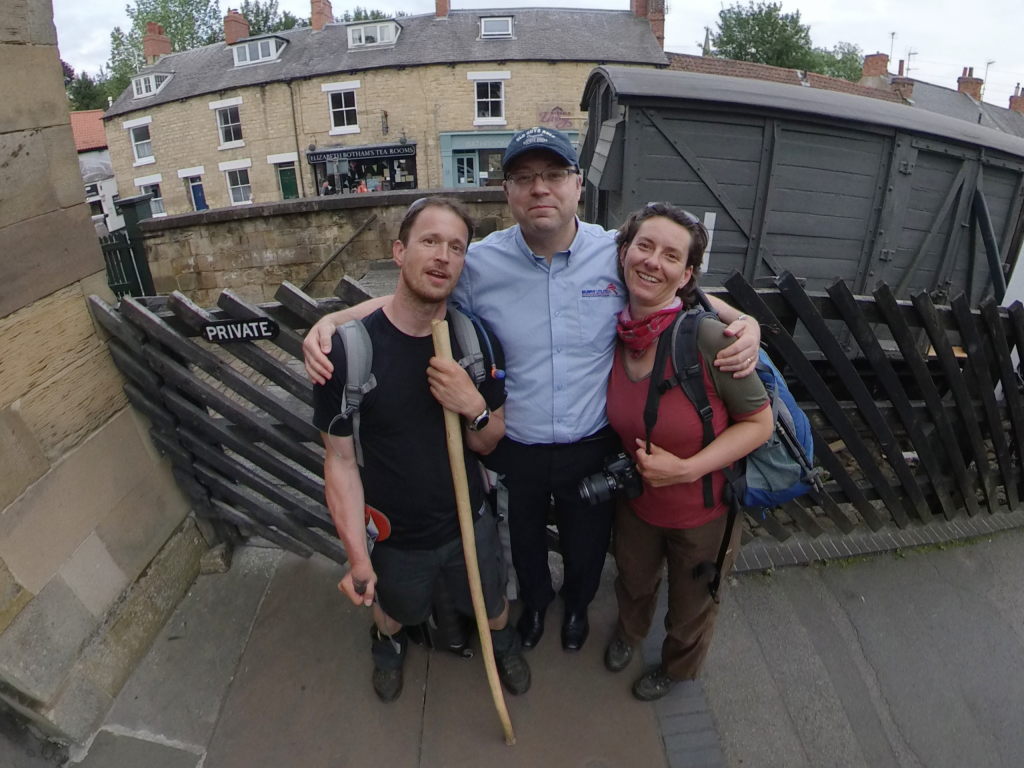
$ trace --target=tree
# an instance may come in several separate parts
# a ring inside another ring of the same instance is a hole
[[[356,5],[351,12],[347,10],[340,16],[336,15],[336,19],[345,22],[387,19],[409,15],[405,12],[399,11],[394,13],[373,9],[367,9]]]
[[[174,51],[182,51],[223,40],[223,25],[218,0],[133,0],[133,5],[126,6],[126,12],[131,22],[131,28],[127,36],[134,42],[137,38],[140,54],[142,38],[148,22],[156,22],[163,26],[165,34],[170,38]]]
[[[76,75],[74,68],[68,63],[62,59],[59,60],[62,66],[63,76],[65,88],[69,87],[70,83],[75,79]]]
[[[69,85],[67,89],[72,110],[106,109],[107,105],[107,92],[104,84],[100,78],[94,79],[86,72],[81,72]]]
[[[782,13],[781,3],[760,3],[756,5],[751,1],[745,6],[737,3],[719,12],[718,30],[712,39],[716,56],[789,68],[808,69],[814,60],[809,27],[801,23],[799,11],[789,14]]]
[[[133,0],[125,9],[131,24],[127,31],[118,26],[111,31],[111,55],[106,67],[110,77],[106,84],[108,95],[116,99],[130,84],[132,78],[144,64],[142,41],[148,21],[162,25],[175,51],[182,51],[208,44],[223,39],[223,25],[217,0]]]
[[[288,11],[280,12],[278,8],[278,0],[243,0],[239,11],[249,24],[250,34],[254,35],[277,32],[305,25],[302,21]]]
[[[800,12],[783,13],[781,2],[760,2],[756,4],[751,0],[745,6],[738,3],[719,11],[718,31],[712,39],[716,56],[814,72],[853,81],[859,80],[861,73],[862,55],[858,45],[841,42],[831,49],[813,47],[809,27],[801,23]]]
[[[814,52],[816,60],[811,70],[822,74],[855,82],[861,78],[863,66],[863,55],[861,49],[855,44],[840,41],[833,49],[816,48]]]

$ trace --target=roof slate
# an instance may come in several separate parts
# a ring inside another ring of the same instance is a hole
[[[519,61],[587,61],[603,63],[666,65],[668,60],[652,33],[649,21],[628,11],[536,8],[453,10],[446,19],[431,14],[396,18],[401,30],[395,45],[348,49],[347,23],[328,24],[321,32],[305,27],[275,34],[289,43],[276,61],[235,68],[231,49],[223,42],[165,56],[157,64],[143,68],[140,73],[169,73],[174,75],[157,94],[135,100],[129,87],[104,114],[105,119],[178,100],[260,84],[381,68],[480,62]],[[514,39],[479,39],[480,17],[513,15]]]

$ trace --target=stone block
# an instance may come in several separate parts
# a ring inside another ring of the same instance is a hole
[[[159,459],[148,472],[148,482],[142,484],[118,503],[97,527],[96,532],[116,564],[131,579],[136,578],[151,561],[175,529],[179,527],[189,510],[189,503],[175,483],[167,462]]]
[[[57,45],[57,38],[53,21],[52,6],[49,0],[8,0],[3,5],[3,11],[0,15],[0,43],[5,42],[31,43],[46,45]]]
[[[56,375],[27,394],[19,401],[23,420],[36,436],[46,456],[51,462],[57,459],[102,425],[115,413],[125,407],[127,400],[122,388],[124,380],[114,365],[105,345],[99,346],[71,363]]]
[[[59,576],[54,577],[23,610],[0,637],[0,678],[27,696],[43,704],[53,700],[74,664],[81,649],[97,625],[96,620]]]
[[[8,407],[0,411],[0,454],[4,459],[0,464],[0,509],[4,508],[49,469],[49,463],[44,455],[40,445],[15,408]]]
[[[200,557],[207,547],[193,524],[187,522],[167,542],[150,566],[108,618],[104,631],[86,650],[75,674],[87,677],[109,695],[116,696],[126,680],[150,646],[153,640],[198,574]]]
[[[63,738],[76,742],[83,742],[93,735],[102,723],[103,718],[113,704],[113,697],[101,689],[90,679],[72,675],[68,684],[60,693],[54,705],[42,713],[51,726],[60,732]]]
[[[0,319],[85,277],[105,267],[94,227],[89,218],[89,208],[84,202],[70,208],[58,210],[4,227],[0,228],[0,239],[4,244],[4,259],[0,267]],[[4,71],[3,61],[0,61],[0,71]],[[5,391],[0,385],[0,393]]]
[[[84,202],[84,190],[70,125],[66,123],[58,126],[0,134],[0,185],[5,191],[5,204],[0,211],[0,228],[59,208],[72,206]]]
[[[129,410],[125,409],[71,452],[56,466],[5,509],[0,518],[0,554],[18,581],[29,591],[38,592],[82,542],[120,501],[146,483],[152,464],[132,421]]]
[[[90,316],[79,285],[75,283],[26,306],[5,317],[0,317],[0,336],[4,341],[4,364],[0,371],[0,406],[6,406],[73,366],[80,359],[95,352],[100,346],[100,340],[94,335]]]
[[[82,543],[61,567],[59,573],[62,579],[91,613],[98,618],[102,618],[129,584],[131,580],[113,559],[99,536],[94,532],[87,536]]]
[[[0,559],[0,633],[3,633],[32,598],[32,594],[26,591],[13,577],[4,562]]]
[[[0,134],[15,131],[65,124],[69,123],[67,97],[63,85],[63,76],[56,45],[0,45],[0,72],[18,73],[17,78],[6,78],[3,88],[4,108],[0,113]]]

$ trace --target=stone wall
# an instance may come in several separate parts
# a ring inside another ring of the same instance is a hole
[[[122,683],[195,574],[202,543],[186,521],[188,506],[171,479],[168,465],[152,450],[145,423],[127,407],[121,381],[84,301],[92,293],[109,296],[101,253],[89,216],[70,128],[50,2],[0,0],[0,71],[18,75],[0,79],[0,241],[4,246],[0,265],[0,615],[0,699],[56,737],[84,740],[105,712]],[[145,570],[150,575],[145,587],[137,581]],[[175,556],[158,558],[163,547]]]
[[[254,302],[270,301],[284,279],[300,287],[338,248],[356,236],[337,258],[306,291],[315,296],[329,296],[344,274],[357,278],[366,272],[371,261],[391,260],[391,245],[407,205],[429,192],[415,191],[328,197],[151,219],[142,224],[147,256],[157,292],[164,295],[178,289],[201,306],[213,307],[222,289],[227,288]],[[443,194],[461,199],[469,206],[482,234],[512,225],[502,188],[482,188],[466,191],[445,190]],[[360,226],[376,214],[376,219],[357,235]]]

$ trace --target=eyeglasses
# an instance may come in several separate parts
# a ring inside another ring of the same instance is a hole
[[[579,170],[572,168],[557,168],[553,169],[547,169],[537,172],[531,172],[527,171],[511,173],[505,175],[505,180],[517,187],[524,188],[532,186],[536,178],[540,177],[546,184],[555,185],[563,183],[572,175],[577,174]]]

